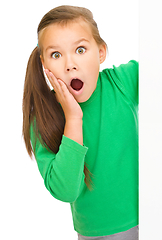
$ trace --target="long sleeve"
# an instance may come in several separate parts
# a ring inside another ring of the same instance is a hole
[[[66,202],[74,202],[83,188],[85,175],[84,174],[84,161],[87,150],[86,146],[81,146],[81,145],[68,138],[63,135],[62,141],[59,150],[57,154],[52,153],[54,152],[49,151],[42,145],[38,139],[36,140],[36,144],[34,149],[34,153],[38,166],[40,172],[44,180],[44,183],[47,189],[51,194],[54,197],[59,200]],[[35,143],[35,139],[34,132],[31,126],[30,136],[31,134],[31,141],[33,147]]]
[[[139,65],[137,61],[133,60],[132,60],[125,64],[121,64],[119,67],[115,67],[114,65],[114,72],[118,80],[119,80],[121,84],[121,88],[125,90],[127,95],[129,95],[132,100],[136,103],[138,104],[138,83],[139,77],[138,73]]]
[[[132,60],[127,63],[128,64],[121,64],[119,67],[113,66],[113,69],[106,69],[102,71],[107,75],[108,75],[108,78],[112,80],[120,91],[121,91],[126,98],[130,100],[136,105],[138,105],[138,84],[139,76],[138,72],[139,66],[138,62],[134,60]]]

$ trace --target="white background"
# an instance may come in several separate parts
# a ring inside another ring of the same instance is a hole
[[[162,221],[161,219],[162,215],[162,36],[161,25],[162,21],[161,6],[161,0],[150,1],[140,0],[140,49],[140,111],[140,186],[140,220],[141,236],[140,240],[151,240],[155,239],[162,240],[162,234],[161,227]]]
[[[36,163],[28,157],[22,138],[22,105],[23,87],[27,62],[32,51],[37,44],[37,27],[44,14],[53,8],[63,4],[81,6],[89,8],[93,13],[99,28],[101,36],[108,44],[109,54],[105,63],[101,65],[101,69],[115,65],[117,66],[122,63],[127,63],[130,59],[140,60],[140,240],[162,239],[160,235],[161,227],[159,216],[162,217],[162,180],[161,176],[162,168],[162,126],[161,128],[162,118],[161,112],[162,104],[161,85],[162,75],[160,70],[162,62],[162,48],[161,44],[162,40],[160,33],[162,18],[160,14],[161,4],[158,0],[150,1],[140,0],[140,5],[138,0],[89,1],[85,0],[80,1],[72,0],[67,1],[63,0],[49,1],[32,0],[24,1],[10,1],[1,2],[0,11],[0,18],[1,26],[0,30],[1,78],[0,111],[1,109],[1,143],[0,148],[1,152],[0,163],[0,188],[1,192],[0,203],[0,217],[1,221],[0,234],[0,239],[6,240],[13,239],[22,240],[65,239],[76,240],[77,236],[73,228],[71,213],[69,204],[61,202],[53,198],[44,187],[43,180],[38,171]]]

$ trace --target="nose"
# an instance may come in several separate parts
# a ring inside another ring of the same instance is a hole
[[[73,57],[69,57],[69,55],[66,60],[66,64],[65,68],[66,72],[72,71],[73,70],[77,70],[77,68],[78,70],[77,65],[72,58]]]
[[[76,70],[76,67],[71,67],[73,68],[67,68],[68,73],[71,69]]]

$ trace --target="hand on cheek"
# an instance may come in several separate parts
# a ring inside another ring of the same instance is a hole
[[[65,116],[66,120],[69,119],[82,119],[83,115],[82,111],[78,103],[73,96],[69,91],[65,83],[61,79],[57,79],[53,74],[53,73],[46,69],[45,68],[45,72],[50,82],[53,87],[55,92],[56,92],[56,96],[58,101],[61,105],[63,109]]]

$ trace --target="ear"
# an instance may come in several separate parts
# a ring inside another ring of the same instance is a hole
[[[104,62],[106,58],[107,50],[106,45],[104,44],[102,45],[100,45],[99,50],[100,64]]]

